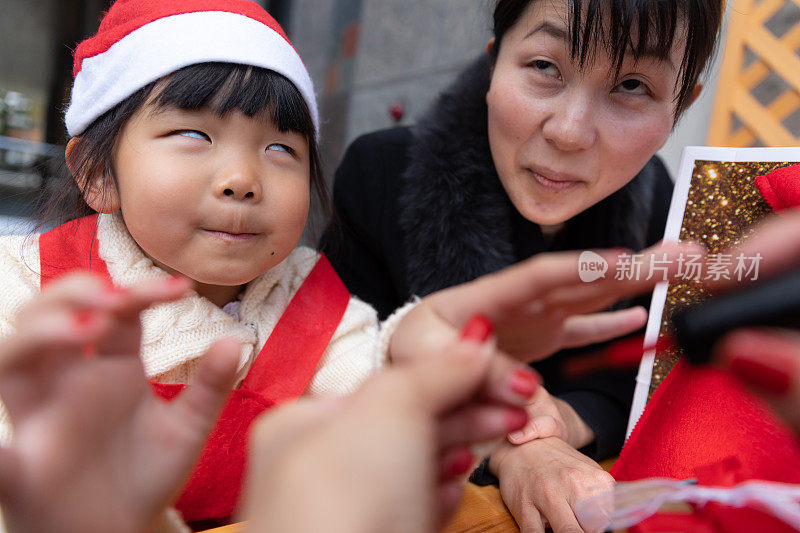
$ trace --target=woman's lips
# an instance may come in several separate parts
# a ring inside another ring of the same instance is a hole
[[[255,238],[259,235],[255,233],[234,233],[222,231],[214,230],[203,230],[208,234],[219,239],[230,242],[246,242]]]
[[[543,187],[549,190],[556,191],[563,191],[569,189],[578,185],[582,181],[575,179],[568,179],[559,177],[558,179],[552,178],[535,171],[528,169],[528,170],[536,182]]]

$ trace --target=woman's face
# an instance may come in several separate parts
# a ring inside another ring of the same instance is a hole
[[[582,68],[570,58],[568,34],[568,3],[564,0],[533,1],[520,19],[503,37],[487,97],[489,138],[492,157],[501,181],[513,204],[526,219],[544,225],[560,224],[602,200],[628,183],[664,143],[673,126],[675,109],[676,83],[685,40],[676,39],[667,61],[645,55],[637,62],[626,56],[617,78],[610,58],[600,46],[594,59]]]

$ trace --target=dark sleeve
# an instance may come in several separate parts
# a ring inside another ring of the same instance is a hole
[[[347,150],[336,172],[333,189],[334,217],[322,237],[320,247],[351,293],[375,307],[382,320],[408,299],[404,287],[400,231],[397,222],[397,202],[399,176],[405,165],[405,150],[411,137],[405,128],[398,128],[363,136],[355,140]]]
[[[615,395],[610,396],[596,390],[583,390],[564,393],[558,397],[567,402],[575,411],[593,430],[595,434],[595,440],[580,451],[598,462],[618,454],[623,446],[635,383],[635,372],[630,372],[627,377],[629,382],[620,387]]]
[[[623,445],[635,386],[635,380],[638,369],[633,368],[628,370],[614,371],[607,371],[589,376],[580,383],[564,384],[564,390],[557,396],[568,403],[576,412],[594,431],[596,438],[594,442],[579,451],[598,461],[617,455]],[[648,228],[646,246],[650,246],[663,239],[673,188],[673,183],[665,167],[658,157],[654,157],[649,164],[649,171],[654,173],[654,191]],[[647,293],[624,306],[641,305],[649,310],[652,295]],[[596,346],[602,350],[608,343]]]
[[[670,177],[666,168],[658,156],[654,156],[651,161],[652,166],[656,175],[653,200],[648,230],[646,246],[650,246],[663,239],[671,200],[674,187],[674,183]]]

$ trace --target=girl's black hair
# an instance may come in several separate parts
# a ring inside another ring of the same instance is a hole
[[[80,136],[70,155],[73,177],[67,172],[60,180],[59,186],[45,200],[37,215],[39,227],[43,228],[95,213],[84,201],[80,187],[93,177],[102,176],[102,191],[116,184],[113,156],[118,137],[125,124],[151,97],[153,90],[157,91],[153,101],[157,107],[174,107],[191,110],[209,108],[221,115],[236,109],[249,117],[266,112],[280,131],[292,131],[304,135],[308,141],[309,149],[311,186],[318,206],[326,216],[331,210],[327,186],[323,176],[316,129],[308,106],[295,85],[282,75],[270,70],[251,66],[226,63],[203,63],[185,67],[140,89],[91,123]]]
[[[715,47],[723,10],[723,0],[570,0],[568,27],[571,57],[582,67],[593,60],[599,46],[611,56],[613,67],[619,74],[624,57],[630,53],[634,59],[654,53],[660,59],[667,59],[679,29],[679,22],[686,26],[681,37],[685,37],[686,43],[678,77],[679,90],[676,100],[676,118],[691,102],[694,88]],[[532,2],[548,0],[498,0],[494,13],[494,32],[495,42],[491,52],[493,61],[496,60],[504,36],[519,20]]]

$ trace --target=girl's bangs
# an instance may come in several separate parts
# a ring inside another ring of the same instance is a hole
[[[271,70],[251,66],[226,63],[203,63],[185,67],[168,76],[163,82],[163,88],[156,86],[155,104],[161,107],[176,107],[182,109],[199,109],[208,107],[221,116],[236,109],[249,117],[266,112],[280,131],[295,131],[311,139],[315,138],[316,132],[309,109],[298,89],[287,78]]]

